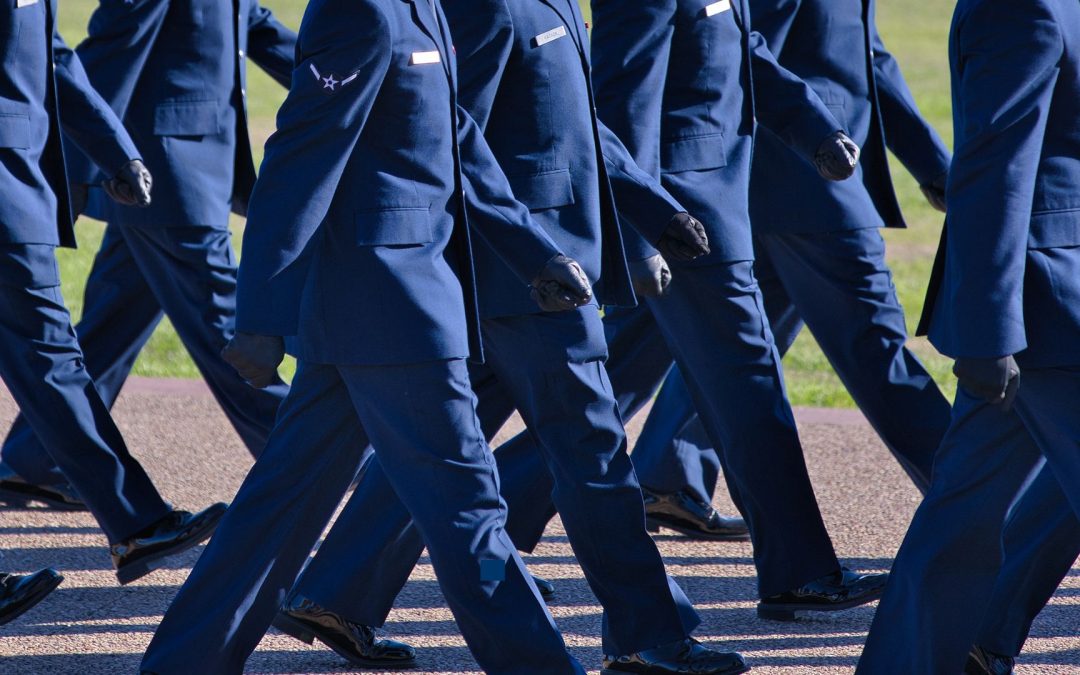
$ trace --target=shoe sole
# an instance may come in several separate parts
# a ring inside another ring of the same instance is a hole
[[[759,603],[757,607],[757,616],[762,619],[774,621],[791,622],[811,613],[823,613],[843,611],[867,604],[879,599],[884,591],[884,587],[873,592],[855,599],[832,605],[809,606],[805,605],[764,605]]]
[[[0,625],[8,624],[24,614],[42,601],[64,581],[63,575],[59,575],[48,584],[42,587],[35,593],[17,610],[0,620]]]
[[[752,668],[748,665],[717,672],[715,675],[740,675],[750,671]],[[608,669],[605,668],[600,671],[600,675],[628,675],[628,671]]]
[[[69,512],[85,512],[89,510],[82,504],[76,504],[43,496],[36,493],[24,492],[18,488],[10,486],[0,487],[0,501],[10,506],[18,508],[29,508],[31,503],[41,503],[53,510]]]
[[[316,639],[321,643],[351,664],[373,669],[386,670],[400,670],[416,668],[416,659],[389,664],[385,662],[371,660],[358,657],[356,655],[339,650],[336,646],[324,640],[303,623],[279,612],[272,623],[273,627],[294,638],[309,645],[313,644]]]
[[[691,539],[702,541],[716,541],[729,542],[750,541],[750,534],[711,535],[703,533],[699,530],[688,528],[665,522],[661,523],[651,518],[646,518],[646,530],[652,534],[659,533],[662,527],[679,533]]]
[[[126,585],[143,577],[164,566],[167,558],[184,552],[206,541],[213,535],[225,512],[220,516],[206,525],[187,539],[170,548],[161,551],[124,566],[116,571],[117,579],[121,585]]]

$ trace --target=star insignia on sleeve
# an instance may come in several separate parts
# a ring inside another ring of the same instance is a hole
[[[343,86],[351,82],[357,78],[359,74],[354,74],[341,80],[336,79],[332,73],[325,77],[323,77],[313,62],[309,67],[316,80],[322,83],[322,89],[334,92],[339,86]]]

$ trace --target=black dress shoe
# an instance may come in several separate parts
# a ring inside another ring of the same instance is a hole
[[[203,542],[211,536],[225,513],[228,505],[219,502],[195,514],[185,511],[175,510],[139,533],[110,547],[114,565],[119,583],[124,585],[143,577],[162,565],[165,558],[185,551]]]
[[[308,644],[317,639],[352,664],[365,667],[385,669],[403,669],[415,667],[415,650],[407,644],[390,640],[377,639],[373,628],[350,621],[298,595],[281,608],[273,622],[273,626],[291,636]]]
[[[764,598],[758,603],[757,613],[760,618],[781,621],[793,621],[803,612],[827,612],[844,610],[871,602],[881,596],[888,578],[888,573],[865,574],[857,573],[844,568],[839,571],[822,577],[794,590]]]
[[[1014,657],[993,653],[975,644],[972,648],[963,675],[1011,675],[1014,671],[1015,661]]]
[[[658,532],[661,526],[678,532],[693,539],[720,541],[749,541],[749,532],[745,521],[740,517],[725,517],[718,514],[712,506],[683,491],[665,494],[641,488],[645,504],[647,529],[651,532]]]
[[[87,507],[70,484],[66,483],[50,485],[38,485],[28,482],[16,473],[7,465],[0,461],[0,501],[13,506],[26,507],[31,502],[37,502],[42,503],[53,509],[65,511],[88,511]]]
[[[739,653],[724,653],[708,649],[692,638],[686,639],[626,656],[616,657],[604,656],[601,675],[622,675],[628,673],[643,675],[736,675],[751,670]]]
[[[542,598],[546,601],[552,600],[555,596],[555,586],[548,580],[533,575],[533,580],[539,591]]]
[[[50,567],[33,574],[24,576],[7,574],[0,574],[0,625],[6,624],[24,613],[37,604],[61,584],[63,580],[62,576]]]

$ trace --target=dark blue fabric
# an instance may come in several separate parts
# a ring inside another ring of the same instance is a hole
[[[560,250],[517,203],[474,121],[456,105],[456,58],[443,36],[449,32],[425,2],[367,2],[356,6],[330,0],[309,5],[301,30],[292,88],[278,115],[278,130],[269,140],[244,239],[245,260],[239,275],[237,329],[256,333],[298,336],[292,345],[298,356],[317,362],[384,364],[480,355],[470,230],[493,243],[524,285]],[[339,81],[333,91],[314,72]],[[364,190],[339,190],[338,185],[364,185]],[[439,56],[417,61],[414,54]]]
[[[545,498],[554,501],[588,582],[604,608],[603,647],[607,654],[627,654],[686,637],[700,622],[689,601],[665,571],[656,547],[644,528],[644,513],[639,489],[626,449],[624,432],[602,363],[606,350],[599,318],[592,308],[575,311],[484,320],[482,326],[488,363],[472,371],[480,376],[479,396],[505,397],[521,412],[542,462],[539,475],[556,476]],[[358,622],[381,626],[423,547],[421,538],[408,532],[409,514],[392,500],[382,471],[374,461],[358,484],[357,493],[339,517],[334,535],[328,537],[296,586],[297,592]],[[506,418],[498,415],[485,420],[481,412],[481,427],[491,436]],[[493,375],[501,387],[489,386]]]
[[[779,357],[766,319],[761,294],[748,261],[729,265],[679,268],[666,296],[647,301],[688,385],[696,409],[701,412],[707,435],[720,451],[720,461],[733,501],[747,520],[753,542],[759,590],[762,597],[790,590],[838,569],[839,565],[820,515],[806,467],[793,416],[785,395]]]
[[[0,128],[0,206],[0,243],[39,244],[75,246],[61,129],[95,161],[113,171],[138,154],[116,116],[90,85],[81,66],[55,30],[56,1],[47,0],[24,6],[11,2],[0,9]]]
[[[381,466],[429,549],[442,591],[474,656],[485,672],[585,673],[570,655],[502,525],[507,517],[493,460],[481,432],[463,358],[471,350],[479,356],[475,289],[468,226],[493,243],[525,283],[559,250],[511,193],[476,125],[456,104],[456,64],[438,2],[314,0],[307,8],[298,39],[297,68],[252,198],[238,292],[238,329],[270,335],[294,336],[300,366],[267,447],[240,490],[216,537],[168,612],[145,657],[144,668],[158,673],[238,672],[258,642],[364,456],[368,438],[382,455]],[[497,563],[504,565],[505,581],[492,581]]]
[[[76,49],[94,86],[131,131],[154,180],[153,202],[146,208],[120,206],[96,194],[87,213],[116,225],[165,226],[180,224],[212,224],[225,227],[231,207],[243,215],[255,178],[246,117],[246,61],[252,59],[280,83],[289,84],[297,36],[254,0],[169,2],[165,0],[101,1],[89,21],[88,36]],[[94,167],[83,154],[73,153],[69,159],[73,181],[95,185],[117,167]]]
[[[872,0],[749,0],[754,27],[763,37],[780,64],[807,82],[862,151],[855,178],[838,182],[823,180],[811,164],[788,148],[785,141],[770,130],[768,120],[757,140],[751,184],[751,214],[755,234],[835,231],[885,226],[904,227],[904,223],[890,175],[886,147],[893,151],[921,184],[930,183],[948,170],[950,154],[937,134],[922,118],[897,65],[882,42],[875,25],[876,2]],[[769,108],[783,102],[759,87],[757,94],[758,117],[767,121]]]
[[[956,156],[950,172],[947,195],[950,211],[937,272],[932,279],[924,315],[932,343],[944,354],[955,357],[996,357],[1015,354],[1021,367],[1044,367],[1080,363],[1080,189],[1080,30],[1080,7],[1068,0],[1042,0],[1005,8],[979,0],[958,2],[950,42]]]
[[[948,169],[949,153],[933,129],[922,119],[896,63],[882,43],[874,24],[875,2],[860,0],[750,0],[754,28],[762,34],[780,64],[806,80],[863,151],[855,178],[841,182],[825,181],[769,124],[784,101],[762,86],[756,89],[758,118],[764,122],[755,144],[749,209],[755,235],[756,273],[780,353],[784,354],[806,322],[863,412],[921,490],[927,487],[935,449],[948,426],[949,406],[915,356],[904,345],[907,336],[904,318],[893,288],[880,236],[870,228],[903,225],[885,156],[886,143],[922,183],[930,183]],[[674,373],[656,401],[633,454],[643,484],[664,491],[687,490],[710,502],[717,468],[682,386]]]
[[[111,543],[121,541],[166,515],[171,509],[158,494],[142,467],[129,453],[123,439],[82,362],[82,355],[60,292],[59,272],[52,245],[0,245],[0,360],[0,376],[31,427],[49,447],[48,460],[55,461],[96,518]]]
[[[461,104],[476,121],[508,178],[514,194],[565,253],[579,262],[595,287],[600,303],[634,305],[615,208],[650,241],[656,241],[673,215],[683,209],[660,186],[658,182],[635,165],[620,140],[595,119],[586,30],[577,3],[570,0],[485,0],[481,2],[451,2],[446,6],[459,62],[459,93]],[[526,288],[496,253],[496,247],[480,240],[474,248],[482,318],[537,312]],[[538,40],[553,29],[559,37]]]
[[[928,487],[935,452],[950,422],[950,406],[915,355],[905,345],[907,338],[904,318],[884,256],[884,242],[876,228],[822,233],[759,234],[755,239],[757,258],[755,267],[770,324],[780,334],[777,344],[781,354],[786,353],[805,321],[829,361],[869,422],[921,491]],[[707,502],[711,501],[715,473],[714,462],[698,440],[702,435],[686,393],[677,391],[681,383],[669,376],[633,453],[643,485],[667,490],[689,489]],[[700,494],[701,485],[710,491]]]
[[[0,374],[29,422],[49,444],[51,456],[83,498],[111,542],[122,540],[164,516],[170,510],[138,463],[129,454],[82,361],[82,355],[61,296],[59,274],[54,254],[55,244],[74,245],[61,127],[98,162],[115,168],[137,153],[115,115],[90,87],[82,67],[57,34],[54,26],[55,2],[48,1],[22,6],[11,2],[0,10],[0,189],[0,243],[0,293],[4,307],[0,313]]]
[[[1080,418],[1075,414],[1080,401],[1080,320],[1080,243],[1076,203],[1080,174],[1080,125],[1076,111],[1080,96],[1080,6],[1068,0],[1039,0],[1021,5],[973,0],[962,0],[956,6],[950,39],[956,153],[950,172],[947,198],[950,211],[927,302],[931,341],[944,353],[958,357],[997,357],[1015,353],[1022,372],[1016,407],[1009,414],[959,390],[950,428],[935,459],[933,483],[908,532],[872,627],[859,669],[864,673],[953,672],[960,670],[967,650],[980,633],[1002,565],[1002,529],[1016,500],[1018,523],[1038,518],[1024,510],[1024,492],[1044,458],[1074,512],[1080,514]],[[1059,534],[1053,521],[1062,519],[1060,506],[1040,514],[1043,525],[1004,540],[1009,554],[1022,542],[1032,551]],[[1049,579],[1061,570],[1051,557],[1044,577],[1020,582],[1015,607],[1027,615],[1045,596]]]
[[[681,203],[704,224],[713,253],[698,259],[697,265],[753,259],[747,200],[755,117],[774,129],[805,158],[809,160],[822,140],[840,127],[823,103],[805,83],[775,63],[760,34],[752,31],[747,1],[734,0],[728,10],[713,14],[705,10],[711,0],[595,0],[592,7],[594,23],[592,52],[599,118],[623,141],[640,167],[657,178],[663,175],[665,184]],[[624,230],[629,258],[640,260],[656,252],[639,234]],[[756,91],[762,102],[772,102],[772,108],[762,108],[750,93]]]
[[[389,366],[324,366],[301,361],[268,446],[240,488],[220,526],[163,619],[143,659],[142,668],[163,675],[194,673],[238,673],[261,639],[357,469],[370,437],[390,484],[413,517],[429,551],[443,595],[480,667],[489,673],[584,674],[584,670],[566,651],[560,634],[502,526],[506,515],[491,454],[476,422],[475,403],[463,360]],[[497,564],[505,573],[504,581],[485,581],[480,570]],[[336,524],[329,536],[356,537]]]
[[[655,547],[644,530],[640,491],[627,455],[621,419],[602,365],[607,350],[596,308],[542,315],[522,298],[520,286],[487,241],[476,247],[484,348],[489,363],[471,368],[481,427],[490,439],[517,407],[533,432],[526,465],[531,474],[511,475],[526,488],[525,501],[551,506],[538,521],[538,539],[557,503],[586,576],[604,607],[604,652],[622,654],[684,638],[699,622],[689,602],[665,573]],[[653,178],[636,167],[619,141],[596,122],[592,109],[584,26],[575,3],[565,0],[540,3],[522,0],[496,0],[480,11],[470,3],[452,3],[447,14],[460,58],[461,102],[485,132],[517,196],[560,247],[581,261],[604,299],[632,302],[609,180],[620,200],[628,201],[637,219],[663,226],[679,208]],[[340,519],[342,535],[328,538],[298,584],[297,591],[362,623],[381,626],[424,545],[409,525],[408,512],[393,503],[381,469],[373,461],[359,483],[356,495]],[[536,38],[561,27],[562,35],[549,41]],[[373,508],[381,515],[371,524]],[[579,151],[591,144],[593,153]]]
[[[857,672],[872,675],[960,672],[987,612],[1002,565],[1002,531],[1017,499],[1023,501],[1040,480],[1036,479],[1044,457],[1075,513],[1080,513],[1080,447],[1080,420],[1075,413],[1080,400],[1080,372],[1075,368],[1026,370],[1013,411],[1006,413],[960,390],[954,404],[952,424],[937,454],[932,486],[915,515],[894,563],[886,590],[877,610]],[[1043,513],[1043,522],[1048,522],[1051,514]]]
[[[111,409],[137,357],[162,317],[167,315],[221,407],[252,455],[257,457],[266,443],[279,405],[289,387],[279,379],[265,390],[252,389],[219,354],[234,332],[236,264],[228,230],[207,226],[176,226],[164,228],[138,228],[109,225],[85,289],[84,318],[76,327],[85,364],[104,403]],[[36,484],[60,483],[64,480],[24,418],[18,417],[6,439],[0,457],[22,477]]]
[[[1016,656],[1020,655],[1035,618],[1051,598],[1080,555],[1080,523],[1051,468],[1045,465],[1008,517],[1004,536],[1005,558],[976,639],[975,643],[995,653]]]

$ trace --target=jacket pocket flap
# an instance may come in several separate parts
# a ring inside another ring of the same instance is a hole
[[[428,207],[392,207],[384,209],[364,211],[355,214],[356,240],[357,246],[382,246],[427,244],[434,240]]]
[[[219,133],[221,129],[218,111],[218,105],[216,101],[180,101],[159,104],[155,109],[153,133],[159,136],[196,136],[211,135]]]
[[[1036,212],[1032,214],[1027,247],[1031,249],[1062,248],[1076,246],[1080,246],[1080,206],[1079,208]]]
[[[509,183],[516,199],[524,204],[531,210],[536,210],[560,207],[574,203],[573,187],[569,169],[556,169],[521,175],[508,176]]]
[[[15,108],[2,108],[0,112],[0,147],[7,148],[26,149],[30,148],[30,120],[29,111]]]
[[[726,153],[723,133],[717,133],[670,141],[663,143],[661,147],[661,164],[663,172],[674,173],[686,171],[702,171],[726,166]]]

